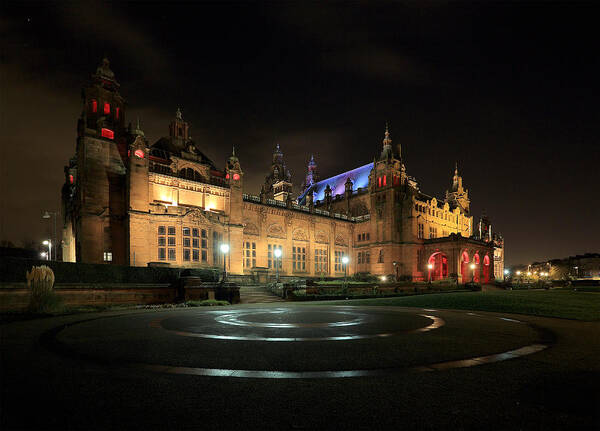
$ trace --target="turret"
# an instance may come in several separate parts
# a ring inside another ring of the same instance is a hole
[[[463,189],[463,180],[458,171],[458,166],[456,162],[452,185],[452,191],[446,191],[446,197],[445,202],[448,202],[452,207],[457,207],[467,215],[470,213],[470,201],[468,195],[468,190]]]

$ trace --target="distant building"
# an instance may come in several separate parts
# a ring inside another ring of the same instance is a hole
[[[555,280],[566,279],[566,278],[600,280],[600,253],[587,253],[587,254],[571,256],[560,259],[554,259],[543,262],[535,262],[530,265],[529,270],[533,274],[538,275],[541,273],[548,273],[548,278]]]
[[[373,162],[323,180],[319,180],[316,160],[311,155],[303,187],[298,197],[293,197],[291,177],[279,144],[275,149],[269,171],[259,195],[243,194],[244,174],[241,163],[234,150],[222,169],[208,158],[191,138],[190,127],[179,109],[169,127],[169,135],[150,144],[140,126],[125,126],[125,104],[108,60],[104,60],[82,93],[83,107],[79,121],[76,154],[65,168],[65,182],[62,192],[64,209],[63,256],[68,261],[144,266],[156,262],[181,267],[223,266],[219,245],[224,241],[231,246],[226,263],[230,273],[242,275],[258,271],[273,272],[278,265],[283,276],[343,276],[347,268],[349,274],[360,272],[419,280],[457,278],[461,281],[487,282],[498,276],[496,266],[503,262],[503,243],[496,240],[499,236],[474,232],[469,196],[456,167],[451,188],[442,200],[423,193],[414,178],[407,175],[399,144],[394,152],[389,131],[386,126],[381,152]],[[275,249],[282,249],[282,260],[275,259]],[[342,262],[344,255],[349,257],[348,269]]]

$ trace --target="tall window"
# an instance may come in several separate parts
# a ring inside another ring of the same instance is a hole
[[[95,113],[97,112],[97,106],[98,108],[97,102],[94,98],[92,101],[92,112]]]
[[[334,253],[334,268],[336,272],[343,272],[345,269],[346,264],[343,264],[342,259],[345,254],[343,251],[336,250]]]
[[[384,263],[384,254],[383,249],[380,249],[379,252],[378,263]]]
[[[299,247],[293,246],[292,252],[293,270],[296,271],[306,271],[306,247]]]
[[[274,250],[277,249],[282,250],[282,246],[281,245],[273,244],[268,244],[268,268],[275,268],[276,262],[277,260],[278,264],[280,270],[282,267],[282,260],[283,256],[282,256],[278,258],[275,257]]]
[[[432,238],[437,238],[437,227],[429,227],[429,237]]]
[[[419,239],[423,239],[424,237],[424,225],[422,223],[418,223],[418,230],[417,235]]]
[[[222,258],[220,251],[220,245],[223,239],[223,235],[213,231],[213,248],[212,246],[213,254],[213,265],[220,265],[223,263]]]
[[[243,266],[246,268],[252,268],[256,266],[256,242],[244,242],[243,257]]]
[[[362,263],[366,263],[369,264],[370,262],[370,251],[366,251],[364,254],[363,258],[364,262]]]
[[[158,226],[158,259],[161,260],[166,260],[166,241],[167,243],[166,236],[166,227],[164,226]]]
[[[183,255],[183,260],[186,261],[191,261],[191,240],[190,235],[191,237],[191,231],[189,227],[183,227],[182,230]]]
[[[104,262],[111,262],[112,260],[112,252],[104,252],[103,258]]]
[[[171,261],[175,261],[176,259],[176,248],[175,250],[176,242],[176,230],[174,226],[168,226],[167,230],[168,260]]]
[[[315,274],[322,273],[328,273],[328,257],[327,248],[316,248],[314,253],[315,253],[314,263],[315,267]]]
[[[109,103],[106,103],[105,101],[104,106],[104,114],[109,114],[110,112],[110,107]]]

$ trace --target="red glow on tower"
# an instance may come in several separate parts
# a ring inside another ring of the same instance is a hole
[[[114,139],[114,132],[111,130],[106,128],[102,128],[101,131],[101,136],[106,138],[113,139]]]
[[[383,186],[386,186],[386,179],[387,175],[384,175],[383,178]]]
[[[240,179],[240,175],[236,173],[234,173],[233,176],[233,180],[235,181],[239,181]]]
[[[118,121],[119,118],[120,108],[118,107],[116,107],[115,112],[115,117]]]
[[[134,155],[139,158],[144,158],[144,153],[141,149],[137,149],[136,151],[135,149]]]
[[[378,187],[381,187],[382,185],[382,178],[380,177],[378,177]]]
[[[73,175],[69,175],[69,180],[70,184],[73,184],[74,183],[74,179]]]
[[[92,112],[95,113],[97,112],[97,102],[96,100],[92,100]]]
[[[109,103],[104,103],[104,114],[109,114],[110,112],[110,107]]]
[[[227,180],[231,177],[230,176],[228,172],[225,177]]]

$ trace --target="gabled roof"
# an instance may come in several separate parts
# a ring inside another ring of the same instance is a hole
[[[373,168],[373,162],[370,163],[362,166],[326,179],[321,180],[306,190],[299,196],[298,201],[301,204],[305,204],[305,196],[311,190],[314,194],[314,201],[323,200],[325,196],[324,192],[327,185],[329,185],[332,191],[332,197],[339,194],[344,194],[345,190],[345,183],[349,177],[353,183],[353,191],[355,191],[359,188],[364,188],[368,186],[370,172]]]

